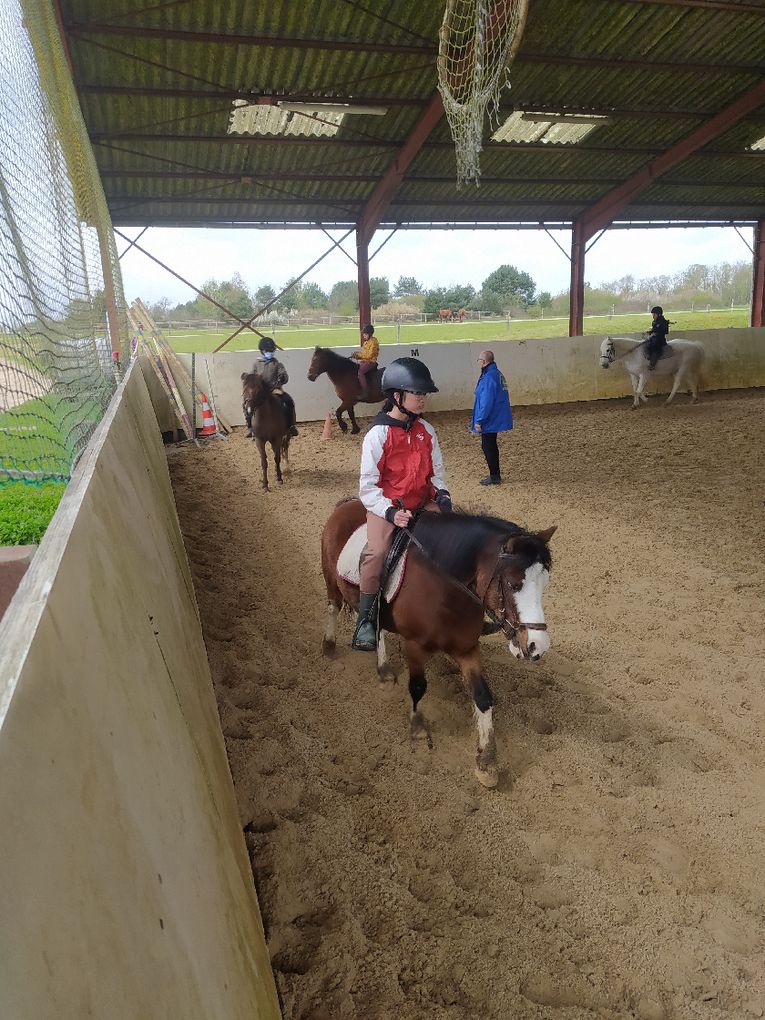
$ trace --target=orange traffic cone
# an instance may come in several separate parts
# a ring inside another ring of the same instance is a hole
[[[326,416],[324,425],[322,433],[322,439],[327,440],[332,439],[331,411],[330,413],[329,410]]]
[[[217,431],[213,415],[204,392],[200,392],[200,397],[202,405],[202,428],[200,434],[203,436],[211,436],[216,435]]]

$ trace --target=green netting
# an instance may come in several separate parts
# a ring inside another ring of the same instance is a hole
[[[113,352],[124,361],[127,350],[124,299],[113,233],[98,175],[53,12],[46,0],[0,0],[0,484],[13,478],[36,482],[51,479],[67,480],[106,407],[117,382],[118,364]]]

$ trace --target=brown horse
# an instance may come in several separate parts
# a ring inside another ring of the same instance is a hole
[[[498,780],[492,713],[493,698],[481,667],[479,640],[484,629],[484,615],[488,613],[507,638],[509,651],[517,658],[538,661],[550,645],[542,607],[542,595],[548,581],[551,559],[548,543],[556,527],[539,532],[529,532],[515,524],[492,517],[452,514],[423,513],[416,519],[403,583],[392,604],[381,601],[378,673],[383,684],[395,682],[386,660],[383,630],[401,635],[409,670],[409,690],[411,697],[410,732],[413,741],[423,740],[432,748],[428,726],[417,706],[426,692],[425,664],[436,650],[448,654],[459,666],[465,686],[474,703],[478,734],[476,775],[483,786],[494,787]],[[357,608],[359,589],[337,575],[337,559],[348,538],[367,518],[361,500],[349,498],[337,504],[322,532],[322,566],[328,598],[328,621],[321,650],[327,655],[334,651],[336,618],[342,607]]]
[[[281,461],[282,455],[289,463],[290,423],[287,412],[281,399],[274,392],[259,373],[242,373],[241,378],[243,386],[243,409],[248,429],[259,448],[262,472],[262,484],[265,491],[269,491],[266,444],[270,442],[274,457],[277,481],[282,484]]]
[[[350,358],[342,356],[330,349],[317,346],[309,366],[308,380],[314,382],[320,374],[326,372],[334,386],[338,397],[341,401],[335,412],[338,424],[342,432],[347,432],[347,426],[342,416],[343,412],[347,412],[352,425],[351,431],[354,435],[360,432],[354,413],[354,405],[360,402],[380,404],[384,398],[380,385],[383,370],[378,368],[367,375],[367,396],[362,400],[358,377],[358,362]]]

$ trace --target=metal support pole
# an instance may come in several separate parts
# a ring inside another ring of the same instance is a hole
[[[570,304],[569,325],[569,336],[581,336],[583,332],[584,276],[585,248],[586,241],[583,228],[580,221],[575,221],[572,229],[570,290],[569,299]]]
[[[754,231],[753,279],[751,317],[750,326],[755,327],[765,327],[765,219],[759,219]]]

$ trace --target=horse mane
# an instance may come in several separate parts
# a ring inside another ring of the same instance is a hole
[[[414,531],[415,536],[440,570],[464,582],[474,576],[481,555],[491,540],[496,540],[499,545],[510,539],[521,536],[524,540],[516,545],[514,551],[528,558],[530,563],[540,562],[549,570],[552,563],[549,548],[543,539],[512,522],[488,515],[471,515],[455,512],[447,514],[424,513],[417,520]]]
[[[356,369],[346,356],[340,355],[331,348],[322,347],[318,345],[315,348],[315,353],[320,353],[329,357],[333,361],[339,365],[347,366],[356,371]]]

